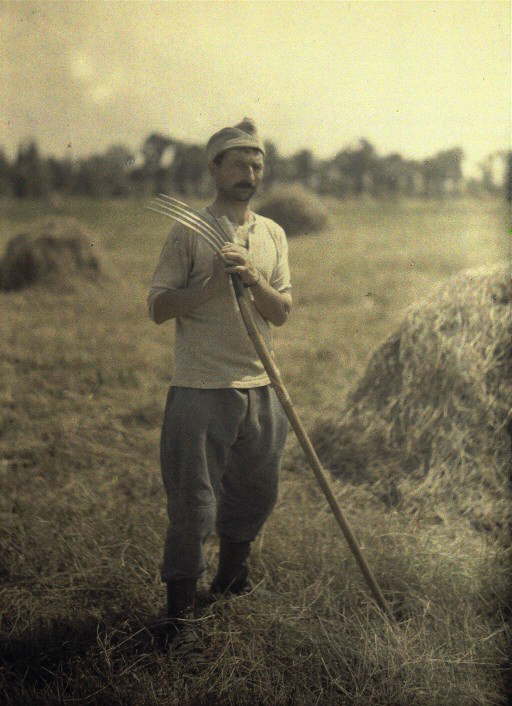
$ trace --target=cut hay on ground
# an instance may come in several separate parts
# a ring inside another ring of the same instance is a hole
[[[56,217],[33,224],[28,230],[16,235],[8,242],[4,256],[0,263],[0,290],[18,290],[38,283],[68,287],[77,276],[91,280],[97,279],[101,272],[98,238],[77,220],[67,217]]]
[[[288,236],[292,236],[319,232],[326,227],[328,219],[327,209],[317,196],[297,183],[290,185],[282,185],[274,188],[258,203],[256,209],[258,213],[274,220],[285,230]]]
[[[467,271],[447,281],[430,300],[413,307],[397,331],[374,353],[363,376],[342,407],[317,423],[312,433],[313,441],[325,465],[339,478],[349,482],[369,482],[386,503],[408,510],[434,509],[440,518],[453,509],[469,518],[473,526],[507,536],[510,527],[511,433],[512,407],[512,287],[509,267],[496,266],[491,269]]]

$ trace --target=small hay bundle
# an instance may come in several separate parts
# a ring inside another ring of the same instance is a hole
[[[257,204],[257,212],[277,222],[286,232],[288,236],[303,234],[316,233],[326,227],[328,218],[326,209],[323,204],[314,194],[298,184],[277,186]]]
[[[97,238],[75,219],[62,217],[56,217],[33,225],[28,232],[16,235],[8,242],[4,256],[0,264],[0,290],[16,290],[38,283],[61,286],[69,284],[76,275],[90,279],[96,279],[100,273],[100,263]]]
[[[373,355],[362,378],[349,396],[343,409],[317,424],[312,436],[323,462],[337,476],[351,482],[368,482],[385,491],[381,498],[391,503],[436,509],[443,505],[448,512],[453,508],[469,517],[475,527],[500,532],[509,530],[510,507],[512,395],[512,291],[510,269],[505,266],[462,272],[440,287],[431,299],[412,308],[398,330]]]

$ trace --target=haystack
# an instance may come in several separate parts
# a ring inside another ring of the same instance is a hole
[[[259,201],[256,208],[257,212],[276,221],[286,232],[287,236],[292,236],[319,232],[326,227],[328,219],[327,209],[317,196],[303,187],[299,184],[277,186]]]
[[[510,527],[512,462],[511,447],[512,415],[512,286],[509,266],[496,267],[463,272],[447,281],[430,299],[412,308],[399,328],[373,355],[362,378],[341,407],[317,424],[312,433],[312,439],[325,465],[337,478],[350,482],[369,482],[388,504],[411,510],[429,509],[440,517],[453,510],[468,517],[475,528],[507,533]]]
[[[40,283],[56,286],[69,286],[76,277],[92,280],[97,279],[101,271],[98,238],[77,220],[66,217],[56,217],[33,224],[28,230],[16,235],[8,242],[4,256],[0,263],[0,290],[16,290]]]

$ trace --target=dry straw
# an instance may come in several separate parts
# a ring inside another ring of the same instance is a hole
[[[102,272],[100,250],[97,237],[74,218],[58,216],[36,222],[27,230],[16,235],[8,242],[4,256],[0,263],[0,290],[15,290],[38,284],[42,284],[60,288],[72,288],[72,281],[77,277],[94,281]]]
[[[271,218],[284,228],[288,237],[321,232],[327,226],[328,218],[328,212],[321,200],[312,192],[299,184],[281,185],[274,188],[257,202],[257,212],[264,216]]]
[[[509,267],[502,265],[464,272],[449,280],[427,301],[413,307],[397,331],[374,353],[361,380],[340,409],[331,412],[315,425],[312,438],[325,465],[338,477],[350,482],[369,482],[387,503],[405,508],[443,513],[454,509],[469,519],[474,527],[508,537],[510,522],[511,438],[512,402],[512,287]]]

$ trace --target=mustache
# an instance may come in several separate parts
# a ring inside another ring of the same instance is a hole
[[[242,187],[245,188],[254,188],[254,185],[248,182],[240,182],[234,185],[236,186],[234,188]]]

